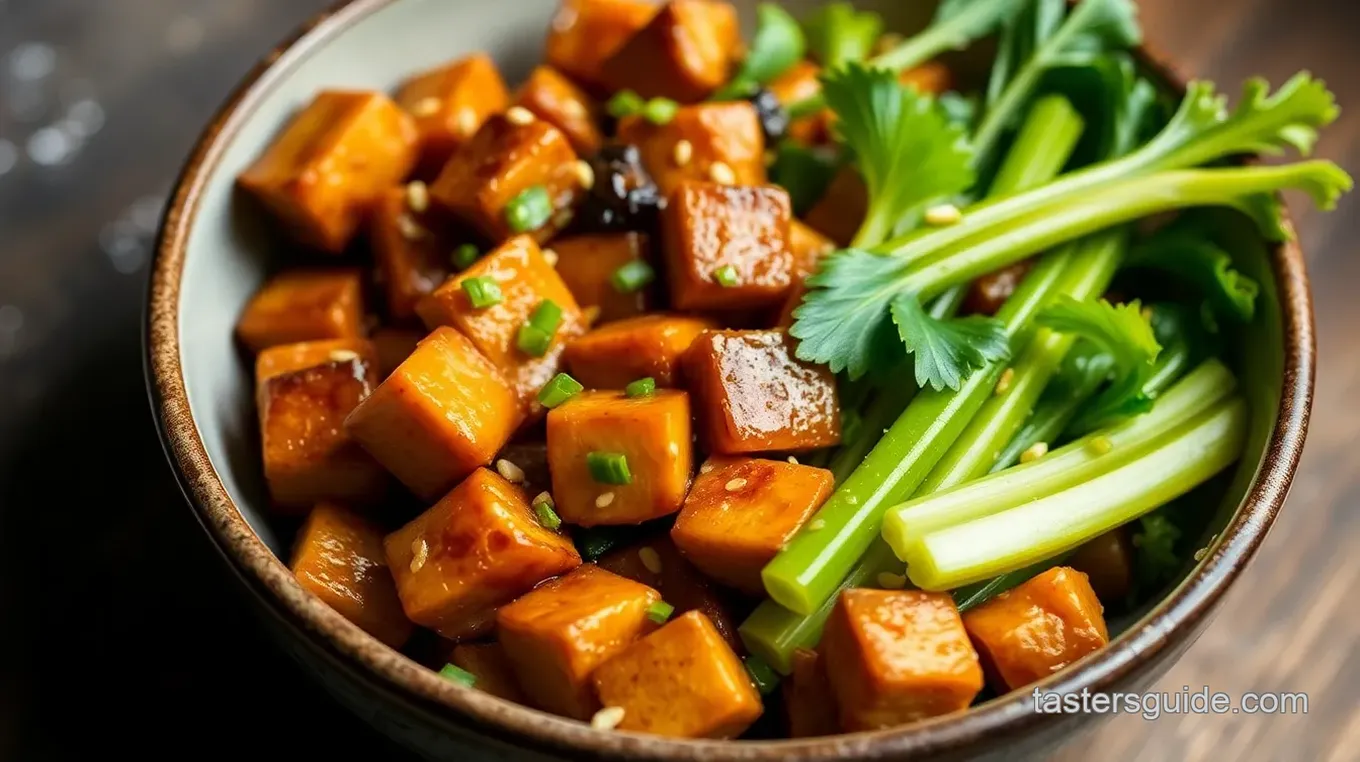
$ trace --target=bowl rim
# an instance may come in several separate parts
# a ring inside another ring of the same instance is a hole
[[[227,563],[269,613],[306,638],[309,645],[374,690],[428,715],[433,722],[453,723],[474,734],[543,752],[616,759],[686,760],[873,759],[954,754],[983,739],[990,743],[1012,743],[1041,725],[1071,716],[1035,713],[1030,691],[1014,691],[963,712],[896,729],[817,738],[742,742],[681,740],[631,733],[597,731],[584,724],[523,707],[449,681],[376,640],[301,587],[287,567],[254,532],[235,505],[210,460],[188,402],[180,357],[180,287],[188,244],[204,189],[214,176],[226,148],[266,94],[286,78],[293,67],[344,30],[397,0],[340,0],[297,27],[247,73],[203,129],[175,183],[154,248],[144,317],[143,358],[151,407],[166,456],[195,515]],[[1214,613],[1222,597],[1260,547],[1285,500],[1306,438],[1315,380],[1316,338],[1305,262],[1286,209],[1285,224],[1291,239],[1271,249],[1270,266],[1278,288],[1285,347],[1282,389],[1275,424],[1246,496],[1227,526],[1189,575],[1167,596],[1106,647],[1029,688],[1056,692],[1109,691],[1157,660],[1160,654],[1188,643]],[[1138,51],[1144,63],[1167,84],[1182,92],[1187,80],[1146,44]]]

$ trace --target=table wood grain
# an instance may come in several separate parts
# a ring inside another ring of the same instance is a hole
[[[335,706],[263,639],[183,503],[162,458],[146,407],[140,370],[139,324],[147,240],[146,219],[153,216],[198,128],[249,64],[295,24],[326,4],[320,0],[119,0],[0,0],[0,613],[0,760],[68,760],[126,750],[155,758],[192,749],[227,758],[259,753],[404,759],[403,754]],[[1319,385],[1311,433],[1291,498],[1266,545],[1212,624],[1156,689],[1307,693],[1307,716],[1165,716],[1154,721],[1126,716],[1109,720],[1056,754],[1058,760],[1360,760],[1360,612],[1351,599],[1359,581],[1360,408],[1360,263],[1351,251],[1360,235],[1360,203],[1354,193],[1331,215],[1295,205],[1314,283],[1320,338]],[[1317,151],[1355,172],[1360,166],[1360,57],[1354,41],[1360,10],[1351,0],[1141,0],[1147,36],[1192,74],[1230,85],[1257,74],[1278,82],[1303,67],[1325,78],[1350,110],[1326,133]],[[55,67],[37,91],[14,76],[15,51],[23,51],[20,73]]]

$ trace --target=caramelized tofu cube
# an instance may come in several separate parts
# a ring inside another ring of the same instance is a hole
[[[790,222],[789,243],[792,256],[792,274],[795,281],[801,281],[816,272],[822,258],[836,249],[836,243],[805,223],[793,218]]]
[[[555,269],[583,310],[598,309],[597,324],[634,317],[647,311],[652,301],[653,287],[645,284],[633,290],[619,290],[613,283],[614,274],[621,268],[636,262],[650,264],[649,240],[646,235],[630,232],[622,233],[578,235],[554,240],[552,246],[558,257]]]
[[[420,498],[431,501],[438,498],[479,467],[490,463],[498,450],[506,443],[520,422],[519,400],[509,384],[493,364],[477,351],[469,340],[452,328],[440,327],[419,343],[412,354],[351,413],[344,426],[351,436]]]
[[[703,318],[658,313],[620,321],[600,327],[569,343],[563,358],[572,375],[588,389],[622,389],[635,380],[651,376],[659,388],[671,388],[681,386],[680,360],[696,338],[705,331],[717,328],[713,321]]]
[[[481,353],[500,369],[515,391],[525,415],[535,416],[542,411],[536,394],[558,372],[562,354],[568,341],[584,331],[585,325],[581,311],[566,284],[544,257],[538,245],[529,236],[516,236],[462,272],[449,278],[416,308],[428,327],[453,326],[467,336]],[[544,301],[550,301],[561,310],[560,320],[550,344],[542,357],[527,353],[517,344],[520,330]],[[495,281],[502,297],[496,304],[478,308],[465,290],[464,282],[473,278]]]
[[[332,500],[355,504],[372,504],[385,496],[389,475],[358,444],[344,428],[345,418],[366,398],[378,383],[374,361],[353,351],[341,351],[320,364],[296,370],[272,373],[257,385],[257,401],[265,475],[275,507],[286,512],[303,511],[319,501]]]
[[[620,142],[637,146],[644,165],[663,195],[669,195],[687,180],[709,181],[721,178],[725,184],[752,186],[766,183],[765,140],[760,118],[754,106],[746,101],[704,103],[681,107],[669,123],[657,125],[640,116],[628,116],[619,121],[618,134]]]
[[[702,465],[671,532],[672,539],[689,560],[708,576],[753,597],[765,594],[760,571],[813,515],[830,494],[835,482],[831,471],[811,466],[763,459],[716,457]]]
[[[501,698],[523,705],[530,703],[520,688],[508,658],[500,642],[489,643],[459,643],[451,649],[450,662],[474,676],[473,687]]]
[[[248,302],[237,324],[237,336],[250,351],[259,352],[272,346],[327,339],[355,339],[364,336],[364,305],[362,272],[353,268],[320,268],[288,271],[272,277]]]
[[[344,362],[358,357],[377,368],[380,364],[376,343],[365,339],[332,339],[274,346],[262,351],[256,358],[256,381],[257,385],[277,375],[299,371],[333,362]]]
[[[869,731],[893,727],[966,709],[983,687],[983,672],[950,594],[918,591],[853,589],[842,592],[827,623],[821,646],[825,667],[838,707],[842,727],[845,732]]]
[[[842,247],[849,246],[867,214],[868,200],[867,187],[857,170],[848,165],[842,167],[835,176],[821,199],[807,212],[806,221],[811,227],[820,232]]]
[[[952,73],[948,66],[938,61],[930,61],[916,67],[902,71],[899,76],[899,82],[924,94],[933,95],[939,95],[951,89],[955,85]]]
[[[589,678],[595,669],[655,626],[648,616],[649,608],[662,599],[656,590],[587,563],[565,576],[544,584],[499,610],[496,630],[522,686],[540,708],[564,716],[587,721],[599,707]]]
[[[836,707],[822,658],[816,651],[799,648],[794,651],[792,657],[792,672],[781,683],[785,704],[788,735],[792,738],[804,738],[836,735],[840,733]]]
[[[378,528],[353,511],[334,503],[322,502],[313,508],[298,534],[294,547],[290,568],[302,586],[350,621],[392,648],[401,648],[415,629],[403,612],[383,550],[383,536]]]
[[[1055,567],[965,613],[963,622],[978,651],[997,690],[1003,692],[1020,688],[1044,678],[1105,645],[1109,640],[1101,605],[1085,574],[1067,567]]]
[[[645,98],[666,97],[685,104],[703,100],[728,80],[740,40],[736,9],[724,0],[669,0],[647,25],[625,43],[603,65],[605,77],[613,90],[633,90]]]
[[[601,148],[604,138],[599,126],[600,107],[588,94],[556,70],[547,66],[540,66],[535,68],[516,95],[516,103],[556,127],[565,134],[579,155],[593,155]]]
[[[416,316],[415,307],[419,300],[434,290],[448,276],[452,248],[432,223],[426,209],[418,210],[412,207],[427,203],[427,189],[420,182],[413,187],[403,186],[388,190],[376,206],[370,221],[369,235],[377,270],[379,285],[384,291],[387,315],[392,321],[400,323],[412,321]]]
[[[820,75],[822,69],[812,61],[802,59],[768,84],[767,88],[783,106],[788,107],[821,93]],[[832,113],[828,108],[794,120],[788,126],[787,134],[789,138],[803,145],[816,145],[828,142],[831,137],[829,127]]]
[[[961,311],[965,314],[971,314],[993,316],[1014,293],[1033,265],[1033,260],[1024,260],[976,279],[969,286]]]
[[[692,469],[692,453],[689,397],[684,391],[660,390],[647,397],[628,398],[621,392],[582,392],[547,414],[548,456],[557,511],[563,521],[583,526],[633,524],[675,513],[682,505]],[[627,463],[628,483],[620,484],[595,481],[589,463],[592,453],[623,457]]]
[[[708,579],[701,575],[679,551],[668,537],[662,536],[608,553],[599,559],[598,564],[601,568],[641,583],[657,590],[666,602],[674,606],[677,614],[693,611],[701,612],[709,619],[729,645],[739,652],[744,648],[737,632],[737,626],[727,604]]]
[[[1102,534],[1078,547],[1069,559],[1069,566],[1079,572],[1086,574],[1090,584],[1100,601],[1115,603],[1123,601],[1132,590],[1133,564],[1133,547],[1126,529],[1121,527]]]
[[[740,660],[705,615],[694,610],[676,618],[649,635],[638,640],[595,670],[594,681],[602,706],[623,708],[623,717],[616,729],[682,738],[731,739],[743,733],[763,712],[760,696]]]
[[[784,331],[770,331],[708,331],[693,342],[683,360],[687,382],[696,399],[697,419],[701,439],[713,453],[724,454],[812,450],[840,443],[839,405],[834,377],[826,369],[796,359],[793,341]]]
[[[291,121],[266,152],[237,178],[240,186],[261,200],[282,222],[294,238],[305,245],[335,254],[345,250],[369,209],[384,190],[402,181],[412,170],[416,157],[416,128],[410,117],[385,95],[374,91],[323,91]]]
[[[593,90],[602,91],[606,89],[604,63],[628,40],[641,30],[656,13],[658,6],[651,0],[564,0],[550,27],[546,43],[546,58],[550,65]]]
[[[471,139],[454,153],[429,189],[430,200],[493,241],[502,242],[520,233],[528,233],[541,243],[550,239],[569,223],[575,204],[584,194],[584,176],[576,154],[565,134],[546,121],[523,111],[532,119],[510,118],[513,112],[489,118]],[[537,204],[529,203],[522,205],[531,212],[521,217],[515,213],[522,203],[547,194],[546,216],[532,213]]]
[[[413,354],[417,346],[426,336],[426,332],[395,328],[380,328],[374,332],[371,339],[376,351],[377,363],[380,378],[385,379]]]
[[[493,628],[496,609],[525,593],[544,580],[568,572],[582,562],[568,537],[539,525],[525,492],[489,469],[476,469],[460,484],[429,509],[384,540],[386,556],[395,578],[399,596],[408,618],[450,640],[475,637]]]
[[[469,140],[489,117],[505,110],[510,102],[507,88],[495,64],[487,54],[479,53],[414,76],[402,86],[397,97],[398,104],[413,115],[419,138],[422,171],[426,173],[436,173],[455,151]]]
[[[775,186],[736,187],[687,180],[670,197],[662,222],[672,305],[679,310],[739,310],[778,305],[786,295],[792,282],[792,256],[789,243],[790,199],[786,191]]]

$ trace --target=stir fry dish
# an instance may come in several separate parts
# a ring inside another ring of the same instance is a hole
[[[1211,547],[1211,509],[1246,446],[1250,417],[1237,338],[1275,292],[1245,269],[1243,248],[1287,239],[1276,192],[1298,189],[1329,210],[1352,181],[1329,161],[1242,162],[1244,155],[1306,153],[1339,111],[1324,84],[1301,72],[1277,90],[1252,79],[1233,106],[1207,81],[1169,94],[1138,61],[1139,30],[1133,0],[946,0],[927,29],[909,36],[890,33],[879,16],[833,1],[804,19],[766,3],[744,37],[735,7],[722,0],[564,0],[547,33],[546,60],[515,88],[481,52],[414,75],[394,92],[326,90],[304,105],[238,182],[297,254],[248,301],[236,332],[255,369],[263,471],[276,520],[298,527],[290,564],[300,583],[358,626],[463,686],[604,729],[706,739],[805,737],[896,727],[955,712],[1044,679],[1107,645],[1112,617],[1152,603]],[[970,84],[952,61],[957,50],[995,39],[990,75]]]

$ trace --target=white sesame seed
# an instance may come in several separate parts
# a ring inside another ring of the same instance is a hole
[[[355,360],[359,358],[358,353],[350,350],[333,350],[328,355],[329,360],[333,362],[347,362]]]
[[[728,481],[725,486],[726,491],[730,492],[734,492],[741,489],[747,485],[748,481],[744,478],[737,477],[739,478],[734,478]]]
[[[796,457],[791,455],[787,457],[787,462],[794,465],[798,465],[800,463]]]
[[[582,318],[587,326],[592,325],[598,320],[601,310],[598,305],[591,305],[582,309]]]
[[[427,210],[429,201],[428,188],[425,182],[416,180],[409,183],[406,187],[406,197],[407,203],[410,209],[418,213],[422,213]]]
[[[1207,554],[1209,548],[1205,547],[1197,550],[1193,555],[1195,561],[1197,562],[1202,561]]]
[[[550,506],[554,505],[553,499],[550,493],[546,491],[542,491],[531,500],[531,505],[546,504]]]
[[[690,141],[682,139],[676,142],[673,148],[672,158],[677,166],[682,167],[686,166],[692,158],[693,154],[693,146]]]
[[[605,508],[612,504],[615,498],[615,493],[611,491],[612,492],[606,492],[598,496],[595,501],[596,508]]]
[[[1014,379],[1015,373],[1013,368],[1008,367],[1004,370],[995,387],[995,392],[996,396],[1004,396],[1010,388]]]
[[[706,462],[700,466],[699,471],[700,474],[706,474],[710,472],[714,469],[714,465],[710,462]]]
[[[542,250],[542,255],[547,264],[552,267],[556,267],[559,260],[559,256],[555,250],[550,248],[546,248]]]
[[[589,116],[587,109],[579,100],[565,100],[560,104],[563,114],[569,118],[576,119],[583,119]]]
[[[625,716],[625,708],[618,706],[606,707],[596,712],[591,719],[591,726],[596,729],[607,730],[613,730],[622,722]]]
[[[514,125],[523,126],[533,123],[536,118],[532,112],[525,108],[520,106],[513,106],[506,111],[505,115],[507,120]]]
[[[427,231],[414,219],[408,215],[402,214],[397,219],[397,225],[400,232],[403,237],[408,240],[418,240],[425,236]]]
[[[412,548],[413,556],[410,563],[410,571],[415,574],[422,569],[426,562],[428,557],[428,545],[423,538],[418,538],[412,542]]]
[[[592,188],[595,182],[595,173],[590,163],[584,160],[578,160],[574,163],[573,170],[582,188],[589,190]]]
[[[1036,460],[1047,454],[1049,445],[1045,442],[1037,442],[1021,454],[1020,459],[1020,463],[1028,463]]]
[[[1114,445],[1112,441],[1107,436],[1099,435],[1089,441],[1088,446],[1095,454],[1100,455],[1106,454],[1112,450]]]
[[[431,96],[423,98],[416,103],[412,109],[412,113],[417,116],[429,116],[434,114],[440,110],[442,103],[439,98]]]
[[[526,479],[525,471],[516,464],[506,459],[498,459],[496,463],[496,467],[499,474],[507,480],[513,483],[524,483]]]
[[[877,581],[881,589],[890,590],[898,590],[903,589],[906,585],[906,580],[905,576],[888,572],[883,572],[877,575]]]
[[[826,522],[821,519],[815,519],[807,524],[807,530],[814,532],[825,528]]]
[[[457,110],[455,118],[455,126],[461,136],[470,136],[477,130],[478,124],[478,115],[471,107],[463,107]]]
[[[715,182],[726,185],[731,185],[735,184],[737,179],[734,171],[729,165],[724,162],[719,161],[712,164],[709,169],[709,176]]]
[[[644,567],[650,572],[654,574],[661,574],[663,567],[662,562],[658,552],[653,548],[648,546],[640,549],[638,552],[639,557]]]
[[[934,226],[944,226],[956,224],[962,220],[962,213],[957,206],[950,204],[945,204],[933,207],[926,211],[924,220],[928,224]]]

